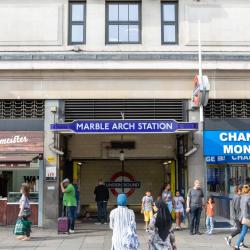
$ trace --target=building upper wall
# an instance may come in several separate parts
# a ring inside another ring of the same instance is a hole
[[[69,51],[77,49],[85,51],[176,51],[196,51],[198,26],[197,28],[198,19],[201,19],[201,37],[204,50],[221,52],[228,51],[241,51],[250,52],[250,30],[248,29],[250,8],[250,1],[242,0],[203,0],[199,2],[192,0],[179,0],[179,25],[179,45],[162,45],[161,40],[161,0],[142,0],[141,6],[142,20],[142,38],[141,44],[135,44],[105,45],[105,0],[87,0],[86,15],[86,45],[68,46],[68,0],[1,0],[0,5],[0,51]]]
[[[150,99],[154,98],[169,99],[190,99],[193,89],[193,82],[194,72],[190,71],[142,70],[133,70],[129,71],[121,70],[117,70],[113,71],[109,70],[97,71],[99,70],[80,71],[76,70],[66,71],[1,71],[1,84],[0,99],[94,99]],[[250,87],[249,83],[250,75],[250,71],[218,71],[209,71],[203,72],[209,76],[211,86],[210,95],[210,99],[249,99]]]

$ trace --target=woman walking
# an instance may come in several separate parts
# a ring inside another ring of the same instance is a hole
[[[156,201],[153,206],[153,208],[155,212],[155,214],[152,218],[149,225],[149,234],[150,232],[149,241],[149,246],[150,250],[176,250],[175,239],[174,235],[171,229],[172,227],[172,219],[168,207],[166,203],[162,201]]]
[[[242,191],[243,195],[241,196],[240,207],[241,210],[240,215],[240,220],[242,224],[242,228],[240,236],[236,244],[235,249],[235,250],[239,250],[240,249],[240,245],[243,241],[244,243],[244,239],[250,227],[250,189],[248,185],[244,185]]]
[[[30,225],[32,224],[28,221],[28,217],[32,214],[31,213],[29,201],[29,188],[28,184],[25,183],[21,185],[21,189],[20,191],[22,195],[20,200],[19,203],[19,211],[18,218],[21,219],[23,224],[25,224],[24,228],[26,229],[25,234],[23,235],[19,235],[17,238],[17,239],[25,241],[30,240],[30,236],[31,230]]]
[[[117,198],[117,203],[118,207],[110,212],[110,227],[113,231],[112,242],[112,246],[111,250],[138,250],[139,248],[139,243],[138,238],[136,234],[136,227],[135,216],[133,210],[127,208],[127,198],[125,194],[119,194]]]
[[[172,213],[173,207],[173,199],[171,189],[171,185],[169,184],[167,184],[164,188],[162,192],[162,199],[167,205],[170,213]]]

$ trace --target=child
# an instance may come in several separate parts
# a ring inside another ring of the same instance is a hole
[[[207,229],[206,233],[210,235],[213,233],[214,225],[215,206],[215,203],[213,197],[209,197],[207,202],[206,209],[206,216],[207,214],[206,221],[206,225]]]
[[[151,217],[152,219],[153,213],[153,197],[151,196],[151,192],[149,191],[148,190],[145,194],[145,195],[142,200],[141,211],[142,214],[144,214],[145,227],[146,231],[148,231],[148,227]]]
[[[176,229],[179,230],[181,229],[181,218],[184,211],[184,204],[185,202],[183,197],[181,196],[179,191],[176,191],[176,196],[174,198],[174,206],[176,217]]]

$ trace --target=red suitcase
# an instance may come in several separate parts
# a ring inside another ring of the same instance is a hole
[[[58,220],[58,234],[61,233],[68,233],[69,231],[69,221],[68,217],[59,217]]]

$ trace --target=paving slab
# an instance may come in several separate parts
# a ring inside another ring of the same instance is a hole
[[[87,223],[89,224],[77,224],[76,234],[68,235],[62,234],[58,235],[56,231],[51,229],[43,229],[33,228],[32,237],[30,241],[26,242],[16,240],[16,239],[12,232],[14,228],[10,227],[0,227],[0,250],[10,250],[14,249],[21,250],[56,250],[54,249],[63,250],[111,250],[111,242],[112,234],[107,225],[102,225],[98,226],[93,224]],[[230,249],[225,243],[224,237],[229,233],[226,232],[217,232],[211,236],[204,234],[200,236],[196,235],[190,236],[187,229],[185,230],[175,232],[177,245],[177,250],[223,250]],[[148,236],[146,232],[143,229],[143,224],[140,224],[136,227],[141,245],[141,250],[148,250],[147,240]],[[250,233],[246,238],[246,242],[250,247]]]

